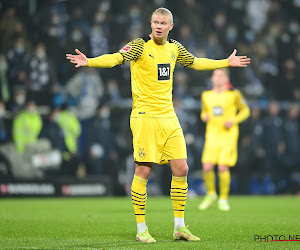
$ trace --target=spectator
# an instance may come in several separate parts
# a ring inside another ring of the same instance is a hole
[[[1,43],[0,49],[1,47],[1,53],[5,53],[10,49],[11,43],[10,39],[12,36],[15,27],[19,21],[18,17],[16,17],[16,9],[12,7],[9,7],[5,12],[0,21],[1,42],[0,45]]]
[[[185,24],[181,26],[180,25],[179,33],[179,37],[178,41],[184,45],[187,49],[187,50],[193,54],[195,54],[196,50],[196,41],[194,36],[191,32],[191,30],[189,26]]]
[[[40,137],[49,139],[51,143],[51,145],[53,149],[57,149],[62,153],[66,151],[66,147],[65,140],[64,132],[60,126],[58,125],[59,113],[60,109],[56,108],[49,113],[48,120],[47,118],[45,124],[42,129],[41,135]]]
[[[121,99],[119,87],[118,82],[114,79],[110,79],[109,81],[108,79],[107,86],[107,94],[109,101],[111,101],[113,103],[119,101]]]
[[[77,104],[76,109],[75,107],[76,114],[80,120],[90,119],[95,113],[100,99],[103,95],[104,89],[104,85],[102,80],[96,69],[90,68],[84,68],[77,73],[67,82],[66,89],[66,93],[72,96],[76,100]]]
[[[9,83],[7,77],[7,73],[8,67],[6,59],[3,55],[0,55],[0,99],[4,101],[6,104],[10,99],[10,94]]]
[[[35,99],[38,105],[46,105],[50,106],[52,103],[52,89],[57,80],[55,71],[52,64],[49,59],[47,54],[45,45],[42,43],[38,43],[36,46],[34,55],[30,62],[30,83],[29,88]]]
[[[91,174],[100,174],[107,173],[111,174],[116,171],[118,159],[118,149],[116,139],[110,128],[110,109],[108,104],[104,103],[97,110],[95,117],[88,123],[87,136],[87,151],[88,173]],[[109,165],[109,169],[105,168]]]
[[[13,138],[16,148],[17,151],[22,154],[24,153],[26,149],[26,145],[36,143],[42,128],[42,120],[40,115],[37,110],[35,101],[32,99],[28,99],[25,106],[25,109],[18,114],[16,116],[13,121]]]
[[[0,145],[6,142],[7,142],[8,138],[7,127],[5,115],[6,113],[5,107],[5,103],[2,101],[0,101]]]
[[[71,175],[75,177],[79,162],[78,155],[78,150],[77,141],[81,133],[81,127],[79,122],[76,116],[70,111],[68,109],[67,105],[63,104],[58,114],[53,114],[53,117],[57,122],[60,128],[63,132],[66,149],[63,153],[63,157],[62,172],[63,175]]]
[[[20,72],[24,72],[27,78],[29,67],[28,69],[29,61],[29,56],[26,50],[25,49],[25,43],[24,38],[20,37],[15,40],[14,46],[12,49],[8,51],[7,55],[7,59],[9,67],[8,74],[8,81],[12,84],[10,85],[15,86],[15,82],[18,82],[18,77]]]
[[[286,155],[287,155],[285,164],[285,168],[283,172],[282,173],[282,177],[289,178],[293,170],[297,169],[297,166],[299,166],[300,160],[299,161],[300,146],[299,141],[300,137],[299,130],[299,108],[297,104],[291,104],[288,110],[287,111],[287,116],[285,120],[284,127],[284,133],[286,144]]]
[[[24,87],[20,86],[16,86],[13,92],[13,95],[12,100],[10,104],[10,110],[14,116],[15,115],[17,114],[24,109],[24,107],[26,100],[27,97],[27,93]]]
[[[264,129],[263,138],[263,146],[265,150],[266,154],[264,165],[264,169],[267,174],[272,176],[272,178],[275,183],[278,183],[286,155],[286,146],[284,138],[283,121],[279,114],[280,110],[279,103],[275,101],[271,101],[269,104],[267,117],[264,119],[263,124]]]
[[[73,17],[70,21],[70,25],[72,29],[75,28],[77,28],[82,31],[84,37],[87,37],[89,34],[90,28],[89,24],[87,20],[84,16],[84,13],[82,9],[78,7],[76,8],[75,8],[72,14],[72,18]]]
[[[101,55],[109,52],[108,40],[101,24],[97,22],[93,24],[91,29],[89,38],[91,51],[91,56],[94,57],[99,56]]]
[[[249,25],[250,25],[252,30],[258,33],[259,32],[263,29],[267,21],[267,12],[269,8],[270,4],[270,1],[268,0],[260,1],[262,0],[249,0],[247,5],[246,7],[248,18]]]

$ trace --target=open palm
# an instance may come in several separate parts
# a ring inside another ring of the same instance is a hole
[[[75,64],[75,67],[87,66],[88,60],[86,56],[81,52],[77,49],[75,49],[75,52],[79,55],[66,54],[66,58],[69,60],[70,60],[71,63]]]
[[[232,67],[247,67],[248,64],[250,64],[251,59],[246,56],[236,56],[237,51],[235,48],[233,52],[228,58],[229,66]]]

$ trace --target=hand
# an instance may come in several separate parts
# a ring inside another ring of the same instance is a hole
[[[87,66],[88,60],[86,56],[81,52],[77,49],[75,49],[75,52],[79,55],[66,54],[66,58],[70,60],[71,63],[75,64],[76,69],[77,68],[83,66]]]
[[[209,118],[208,114],[206,114],[203,120],[203,122],[206,122],[204,123],[208,122]]]
[[[228,120],[228,121],[225,122],[224,126],[226,129],[230,129],[233,125],[234,124],[233,121]]]
[[[247,67],[248,64],[250,64],[251,59],[246,56],[236,56],[237,51],[235,48],[233,52],[228,58],[230,68],[231,67]]]

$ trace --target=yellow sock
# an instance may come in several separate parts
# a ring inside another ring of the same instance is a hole
[[[145,213],[146,209],[147,193],[146,189],[147,181],[149,180],[134,175],[131,188],[131,195],[135,214],[136,218],[136,222],[139,223],[145,222]]]
[[[182,218],[184,217],[184,213],[187,196],[188,188],[187,180],[187,176],[182,177],[178,177],[172,176],[171,189],[170,193],[173,207],[174,215],[174,217],[178,217]]]
[[[230,172],[228,169],[227,171],[219,172],[219,185],[220,197],[218,198],[222,199],[227,200],[228,198],[230,188],[230,184],[231,180]]]
[[[215,174],[214,170],[209,170],[211,171],[203,171],[203,176],[206,188],[207,188],[207,195],[211,195],[216,194],[215,181]]]

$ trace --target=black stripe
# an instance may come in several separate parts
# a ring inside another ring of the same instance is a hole
[[[187,194],[187,192],[183,193],[185,192],[172,192],[172,191],[169,193],[176,193],[183,194]]]
[[[173,211],[184,211],[186,210],[181,210],[173,209]]]
[[[134,215],[139,215],[144,216],[146,214],[136,214]]]
[[[145,203],[145,201],[140,201],[133,199],[131,200],[134,201],[141,203]]]
[[[171,186],[171,189],[175,189],[186,190],[188,189],[188,187],[184,189],[182,188],[172,188]]]
[[[145,207],[147,205],[142,205],[133,203],[133,205],[136,205],[141,207]]]
[[[186,196],[178,196],[172,195],[172,197],[188,197]]]
[[[187,201],[185,200],[180,200],[176,199],[172,199],[170,200],[179,201]]]
[[[141,198],[132,194],[131,196],[142,200],[146,200],[147,198],[148,197]]]
[[[148,193],[142,194],[138,193],[132,190],[130,191],[141,196],[144,196]]]
[[[181,204],[180,204],[176,204],[181,206],[184,207],[186,206]]]

